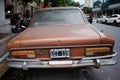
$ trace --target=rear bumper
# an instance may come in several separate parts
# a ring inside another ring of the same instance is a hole
[[[82,67],[93,66],[97,68],[101,67],[99,66],[107,65],[111,65],[116,64],[116,61],[112,58],[118,54],[116,53],[115,51],[113,55],[102,56],[100,57],[93,57],[83,58],[79,60],[56,60],[46,61],[42,61],[34,59],[15,59],[7,58],[8,62],[8,64],[10,67],[19,68],[24,68],[22,69],[26,70],[30,68],[67,68],[78,67]]]

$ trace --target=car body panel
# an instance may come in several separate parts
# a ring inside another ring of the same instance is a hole
[[[97,18],[96,21],[96,22],[105,23],[105,21],[107,18],[107,17],[103,15],[101,16],[99,17],[101,18]]]

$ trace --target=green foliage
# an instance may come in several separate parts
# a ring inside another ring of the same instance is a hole
[[[92,12],[92,8],[90,7],[84,7],[83,11],[84,11],[85,14],[90,14]]]
[[[34,1],[32,0],[20,0],[24,6],[28,4],[27,3]]]
[[[66,6],[75,6],[79,7],[80,5],[80,3],[78,2],[74,2],[74,0],[48,0],[44,0],[46,5],[47,4],[48,4],[49,1],[51,2],[51,6],[53,7]],[[37,4],[38,5],[39,5],[41,0],[20,0],[24,6],[28,3],[31,2],[35,1]]]
[[[75,6],[79,7],[80,6],[79,2],[73,2],[75,1],[71,2],[70,6],[71,4],[71,6]]]
[[[80,3],[79,2],[75,2],[72,0],[50,0],[51,4],[52,2],[52,7],[67,6],[75,6],[79,7],[80,5]]]
[[[36,5],[40,5],[40,1],[42,0],[32,0],[34,1],[38,4]]]

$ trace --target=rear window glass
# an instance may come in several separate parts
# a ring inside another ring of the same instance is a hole
[[[43,25],[56,24],[84,24],[85,23],[83,17],[81,13],[78,9],[72,9],[74,10],[70,9],[68,10],[54,10],[40,11],[36,13],[35,14],[32,21],[32,25],[35,26]]]

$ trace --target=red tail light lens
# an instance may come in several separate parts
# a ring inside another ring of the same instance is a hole
[[[118,18],[119,19],[120,21],[120,18]]]

